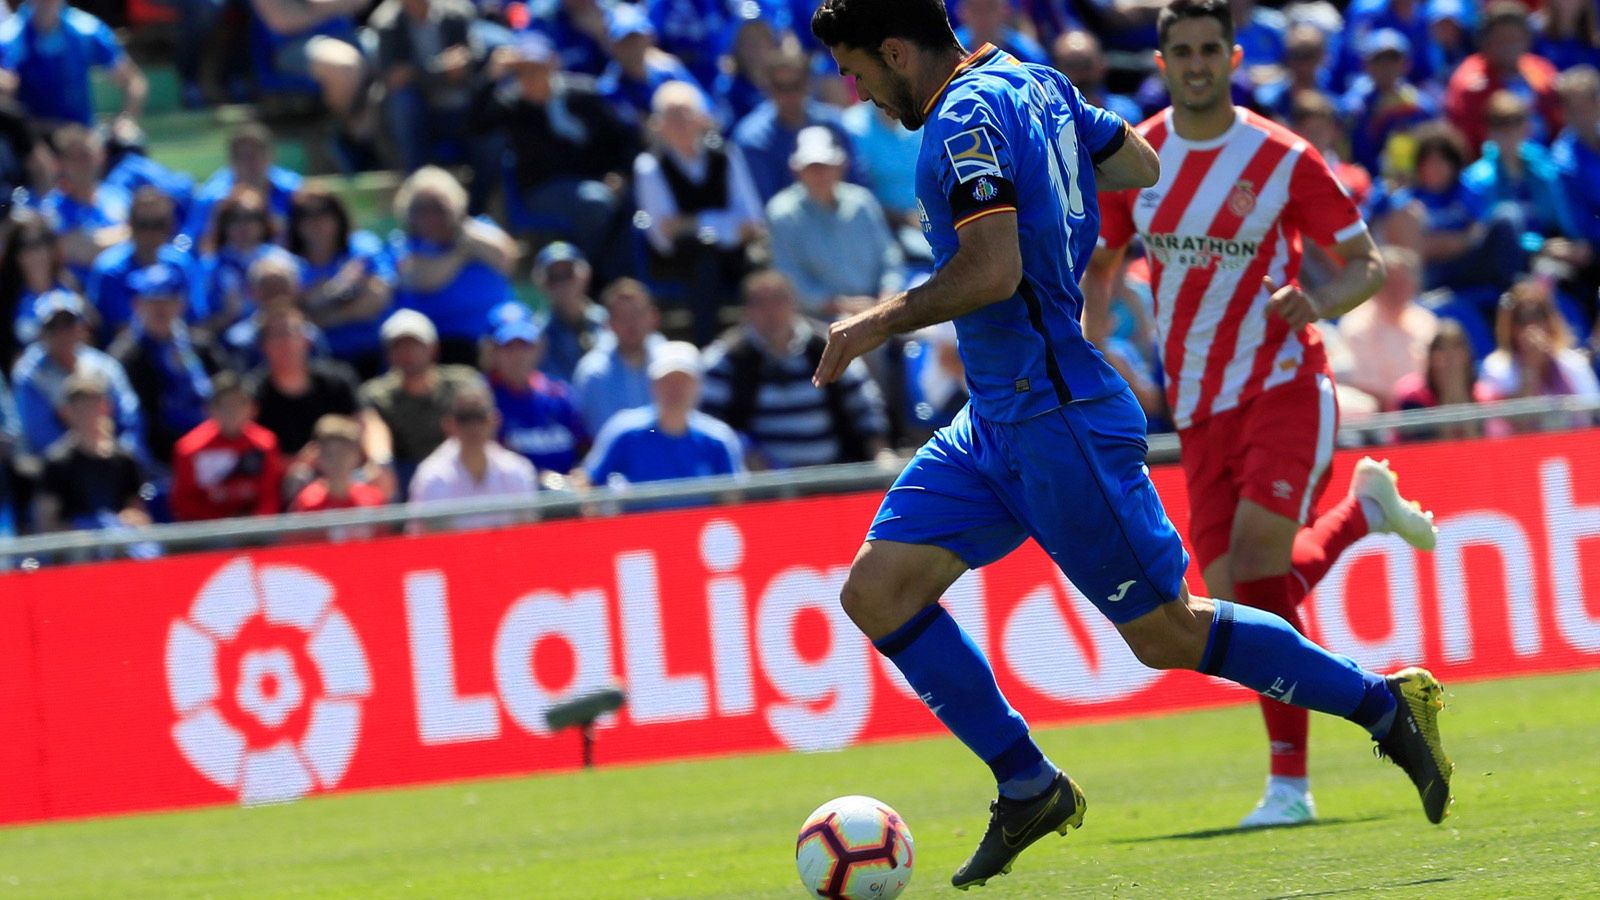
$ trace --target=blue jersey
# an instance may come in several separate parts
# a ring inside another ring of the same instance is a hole
[[[584,465],[590,481],[597,485],[606,485],[614,475],[632,483],[743,473],[742,450],[738,436],[725,424],[703,413],[691,412],[686,433],[670,436],[659,429],[654,407],[619,411],[602,429]]]
[[[1049,67],[1025,64],[987,44],[962,62],[945,88],[930,101],[917,168],[917,198],[924,229],[940,268],[959,250],[957,229],[984,216],[1013,210],[1017,215],[1024,276],[1015,295],[960,316],[954,321],[973,409],[986,420],[1007,422],[1031,418],[1071,402],[1106,396],[1126,388],[1126,383],[1083,336],[1080,324],[1083,301],[1078,282],[1098,239],[1099,219],[1093,165],[1119,150],[1126,135],[1122,118],[1086,103],[1067,78]]]
[[[94,67],[116,68],[126,56],[110,27],[88,12],[68,6],[61,10],[59,26],[47,34],[34,23],[31,4],[23,4],[13,16],[0,25],[0,68],[18,75],[17,97],[32,116],[41,119],[73,121],[83,125],[93,124],[93,103],[89,70]]]

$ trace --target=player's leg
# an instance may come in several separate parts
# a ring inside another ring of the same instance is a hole
[[[1441,705],[1439,684],[1423,670],[1407,670],[1387,679],[1309,641],[1278,615],[1225,601],[1190,595],[1181,578],[1188,561],[1143,466],[1142,434],[1134,443],[1126,428],[1116,427],[1117,416],[1138,415],[1135,401],[1121,396],[1072,405],[1060,411],[1063,435],[1042,435],[1055,444],[1062,491],[1074,492],[1068,507],[1039,487],[1029,486],[1029,496],[1042,500],[1029,515],[1029,525],[1070,579],[1116,626],[1137,657],[1151,668],[1190,668],[1233,681],[1285,702],[1346,718],[1367,729],[1379,741],[1379,748],[1402,765],[1418,788],[1431,821],[1441,820],[1449,801],[1449,766],[1439,742],[1434,711]],[[1082,472],[1074,486],[1066,473]],[[1126,407],[1119,414],[1108,400]]]
[[[1234,598],[1236,602],[1276,614],[1301,633],[1305,630],[1298,611],[1299,596],[1292,590],[1291,557],[1300,523],[1271,511],[1247,499],[1238,501],[1233,520],[1229,552],[1203,569],[1207,588],[1213,596]],[[1240,827],[1259,827],[1302,823],[1316,818],[1307,775],[1309,716],[1304,708],[1283,703],[1263,693],[1258,700],[1268,740],[1269,772],[1262,800],[1240,821]]]
[[[889,490],[846,583],[842,598],[846,611],[899,670],[937,717],[992,769],[999,789],[979,852],[957,871],[952,884],[964,889],[1008,870],[1017,854],[1042,837],[1081,825],[1086,804],[1079,788],[1046,758],[1029,736],[1026,723],[1000,693],[990,667],[977,646],[936,601],[965,568],[982,566],[1012,552],[1027,536],[1015,513],[1013,455],[1002,431],[965,411],[928,441]]]
[[[1296,439],[1293,429],[1287,435],[1262,432],[1284,417],[1303,420],[1307,398],[1296,396],[1286,409],[1269,409],[1278,396],[1299,386],[1289,385],[1257,398],[1255,402],[1216,415],[1180,432],[1183,468],[1190,501],[1190,541],[1211,596],[1233,598],[1238,602],[1276,613],[1301,631],[1297,606],[1286,589],[1291,553],[1299,526],[1295,520],[1271,512],[1240,496],[1252,480],[1268,484],[1285,476],[1280,470],[1259,471],[1263,457],[1272,465],[1283,465],[1279,458],[1251,453],[1253,444]],[[1309,728],[1307,711],[1263,696],[1259,700],[1268,739],[1269,772],[1263,798],[1240,822],[1241,827],[1291,824],[1310,820],[1315,815],[1305,771]],[[1317,457],[1301,427],[1298,471],[1286,474],[1303,483]],[[1318,434],[1314,396],[1310,435]],[[1298,498],[1279,500],[1297,504]]]
[[[1387,461],[1365,457],[1356,463],[1347,495],[1298,532],[1293,549],[1291,590],[1297,603],[1311,591],[1345,550],[1369,533],[1394,533],[1418,549],[1431,552],[1438,540],[1432,514],[1415,501],[1406,499],[1398,490],[1398,475],[1390,469]]]
[[[1024,798],[1040,794],[1053,783],[1057,771],[1032,741],[1025,720],[1007,703],[981,650],[937,601],[967,568],[984,565],[1014,550],[1026,535],[974,466],[986,458],[988,449],[970,418],[964,414],[921,449],[887,493],[843,588],[841,601],[848,615],[902,674],[931,711],[993,771],[1002,797]]]

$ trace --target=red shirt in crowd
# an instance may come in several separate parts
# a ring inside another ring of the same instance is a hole
[[[372,485],[358,482],[351,484],[349,494],[342,498],[333,496],[325,479],[318,479],[305,487],[290,505],[289,512],[312,512],[380,506],[387,502],[383,492]]]
[[[1449,79],[1444,106],[1447,118],[1467,136],[1475,154],[1487,138],[1487,107],[1490,98],[1497,90],[1525,88],[1517,93],[1532,93],[1534,111],[1548,126],[1550,136],[1557,134],[1563,127],[1564,115],[1554,86],[1558,73],[1554,65],[1544,58],[1531,53],[1523,55],[1518,62],[1519,85],[1493,71],[1484,55],[1480,53],[1467,57]]]
[[[222,434],[215,420],[207,420],[179,440],[173,454],[173,483],[170,504],[174,518],[179,521],[207,520],[243,516],[276,514],[282,510],[282,483],[286,466],[273,433],[254,423],[247,424],[239,436],[231,437]]]
[[[336,498],[330,491],[326,480],[320,478],[305,487],[290,505],[290,512],[314,512],[383,506],[387,501],[386,493],[370,484],[362,483],[351,483],[348,495]],[[379,527],[370,525],[352,525],[331,528],[323,532],[308,532],[298,535],[297,540],[320,540],[332,543],[371,539],[379,534]]]

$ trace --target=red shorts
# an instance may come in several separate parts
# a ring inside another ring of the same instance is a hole
[[[1190,543],[1202,570],[1228,552],[1235,511],[1241,499],[1247,499],[1275,513],[1305,523],[1326,488],[1338,424],[1338,412],[1332,377],[1324,373],[1268,389],[1240,407],[1224,411],[1179,432],[1182,465],[1187,483],[1190,512]]]

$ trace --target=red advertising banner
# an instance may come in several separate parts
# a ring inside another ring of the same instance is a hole
[[[837,593],[879,497],[857,495],[534,525],[507,530],[45,569],[0,577],[0,823],[223,803],[282,801],[316,793],[571,768],[581,760],[578,734],[548,734],[543,713],[562,699],[616,683],[628,690],[627,706],[600,724],[597,758],[603,764],[780,749],[824,750],[885,738],[937,733],[940,726],[841,613]],[[1305,610],[1314,637],[1374,669],[1426,662],[1445,680],[1600,667],[1600,439],[1583,433],[1393,448],[1389,453],[1409,492],[1436,510],[1442,535],[1436,553],[1421,555],[1390,536],[1363,539],[1333,568]],[[1114,631],[1031,544],[1009,558],[961,579],[944,600],[994,662],[1001,686],[1032,722],[1039,725],[1244,702],[1248,692],[1193,673],[1157,673],[1137,665]],[[1181,530],[1187,501],[1176,469],[1157,469],[1157,483]],[[1329,497],[1342,493],[1354,453],[1339,456]]]

